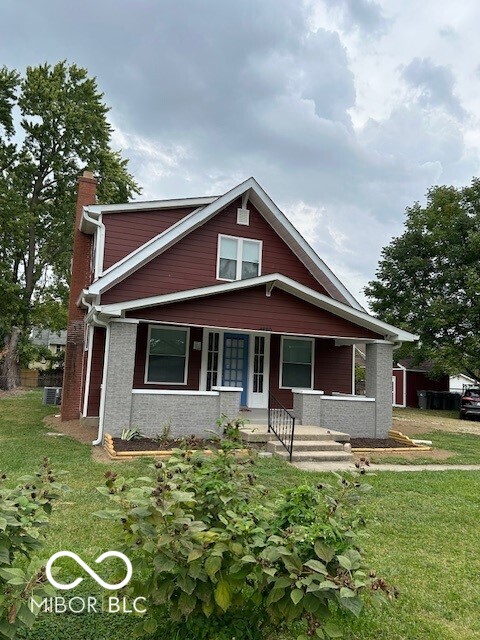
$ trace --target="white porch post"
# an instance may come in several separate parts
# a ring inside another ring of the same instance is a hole
[[[392,383],[393,351],[393,344],[381,341],[366,344],[366,375],[365,379],[366,391],[366,396],[375,398],[375,432],[374,437],[381,438],[386,438],[391,427],[392,423]]]

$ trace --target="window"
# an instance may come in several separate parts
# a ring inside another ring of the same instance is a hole
[[[251,240],[220,235],[219,240],[218,254],[217,277],[219,279],[231,281],[251,278],[260,275],[261,241],[255,240]]]
[[[312,377],[313,371],[313,356],[314,340],[310,339],[290,338],[282,337],[282,345],[281,382],[280,386],[284,388],[313,388],[313,383]]]
[[[189,329],[156,327],[150,326],[149,333],[147,351],[147,361],[146,382],[152,383],[171,384],[186,384],[187,372],[187,359],[189,339]]]

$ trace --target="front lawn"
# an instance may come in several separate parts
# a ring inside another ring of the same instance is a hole
[[[469,640],[480,636],[478,605],[480,598],[480,558],[478,552],[478,534],[480,518],[480,472],[382,473],[370,478],[373,489],[364,502],[370,536],[365,542],[369,564],[399,588],[399,601],[378,611],[368,608],[360,619],[351,623],[344,637],[354,640]],[[93,517],[91,513],[107,507],[107,500],[94,490],[103,483],[105,470],[113,468],[125,475],[141,475],[147,461],[103,464],[93,461],[90,447],[66,437],[47,436],[42,420],[43,416],[58,409],[42,407],[40,392],[31,392],[23,396],[0,400],[0,472],[6,472],[12,482],[20,475],[33,471],[45,454],[50,457],[55,468],[68,471],[67,482],[71,489],[54,508],[45,554],[45,559],[58,550],[69,549],[77,553],[89,564],[102,552],[115,548],[120,534],[113,524]],[[133,615],[64,615],[44,614],[28,636],[29,640],[64,640],[119,640],[132,635]],[[326,475],[302,472],[279,460],[262,459],[256,475],[274,494],[289,486],[303,482],[325,481]],[[441,446],[452,451],[460,451],[464,460],[471,448],[471,434],[454,449],[457,436],[435,433],[443,438]],[[77,589],[87,593],[99,588],[86,578]],[[297,634],[293,632],[283,640],[293,640]],[[167,627],[163,638],[170,638]]]
[[[412,438],[432,441],[434,450],[430,452],[408,452],[400,454],[384,452],[369,454],[370,460],[375,463],[414,464],[480,464],[480,420],[460,420],[457,411],[434,411],[409,408],[393,408],[393,428]]]

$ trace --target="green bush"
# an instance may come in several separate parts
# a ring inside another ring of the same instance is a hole
[[[357,506],[360,495],[369,488],[355,473],[349,479],[336,476],[336,485],[301,486],[289,491],[278,501],[269,500],[267,490],[256,483],[254,459],[225,452],[212,456],[176,450],[170,460],[152,465],[153,474],[130,482],[108,471],[106,485],[98,489],[118,503],[119,508],[98,513],[100,517],[119,519],[123,526],[125,546],[123,550],[133,561],[136,579],[128,586],[133,597],[143,596],[148,599],[148,612],[137,629],[138,635],[157,632],[155,637],[217,640],[269,638],[296,622],[300,622],[300,637],[339,638],[342,631],[331,621],[345,615],[360,615],[366,594],[378,600],[394,597],[394,591],[365,568],[359,543],[359,532],[365,523]]]
[[[31,597],[52,595],[56,593],[46,582],[45,567],[41,567],[39,561],[32,561],[32,554],[43,548],[43,531],[47,525],[53,502],[64,487],[58,483],[50,466],[49,459],[45,458],[39,471],[33,475],[20,478],[18,485],[11,490],[2,485],[6,479],[5,474],[1,475],[0,498],[0,638],[15,638],[21,628],[30,627],[36,619],[28,604]]]

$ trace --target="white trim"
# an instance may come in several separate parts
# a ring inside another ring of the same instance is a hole
[[[340,302],[313,290],[279,273],[275,273],[248,279],[218,284],[200,288],[176,292],[135,300],[107,305],[99,305],[94,307],[95,312],[103,314],[120,316],[123,312],[181,301],[196,299],[218,294],[240,290],[274,282],[275,286],[312,304],[370,330],[388,336],[388,340],[392,342],[412,342],[418,340],[418,336],[388,324],[373,317],[366,312],[355,309],[347,304]],[[337,341],[342,339],[362,341],[362,338],[343,338],[336,335]],[[373,340],[380,343],[385,341]]]
[[[322,390],[296,388],[292,388],[292,393],[295,393],[303,395],[324,395],[324,391]]]
[[[194,396],[217,396],[219,395],[218,391],[177,390],[168,390],[146,389],[132,389],[132,394],[136,394],[143,395],[141,394],[152,395],[171,395]]]
[[[325,287],[329,294],[340,298],[357,310],[363,310],[363,308],[306,241],[260,186],[254,178],[249,178],[221,196],[193,212],[171,227],[129,255],[127,259],[116,264],[109,272],[105,272],[102,278],[90,286],[90,293],[97,295],[102,293],[116,284],[177,242],[186,235],[203,224],[236,199],[248,191],[250,200],[277,233],[290,247],[316,279]],[[88,208],[92,212],[97,211],[98,213],[124,209],[129,205],[113,205],[113,209],[100,205]],[[130,210],[140,210],[140,206],[132,202]],[[150,208],[158,208],[158,203],[151,203]]]
[[[93,349],[94,327],[90,325],[87,330],[88,334],[88,346],[87,365],[84,390],[83,408],[82,413],[82,417],[87,417],[88,409],[88,403],[90,388],[90,384],[91,370]]]
[[[270,371],[270,334],[266,334],[261,332],[254,332],[249,334],[248,382],[247,397],[247,407],[254,409],[261,409],[268,408],[268,399],[270,384],[269,385]],[[255,346],[255,337],[263,337],[265,341],[263,376],[263,389],[262,393],[254,392],[253,388],[254,384],[254,368]]]
[[[214,202],[220,196],[202,196],[204,197],[180,198],[147,201],[135,201],[127,203],[115,204],[109,204],[87,205],[86,209],[95,214],[123,213],[150,210],[195,207],[205,206]]]
[[[243,392],[243,387],[237,387],[219,386],[215,386],[211,388],[213,391],[222,392]]]
[[[190,328],[181,326],[181,327],[172,325],[170,326],[163,326],[162,329],[167,330],[176,330],[185,331],[187,335],[186,338],[186,348],[184,370],[184,382],[179,382],[165,381],[161,382],[148,380],[148,374],[149,364],[151,331],[154,327],[149,324],[148,326],[147,343],[144,378],[144,384],[175,386],[187,385],[188,381],[189,362],[190,342]]]
[[[362,396],[324,396],[322,400],[346,401],[361,402],[375,402],[376,399],[374,398]]]
[[[216,277],[217,280],[225,282],[232,282],[242,280],[243,254],[243,250],[244,242],[248,242],[257,243],[259,246],[258,274],[256,277],[261,276],[263,246],[263,242],[262,240],[247,238],[225,234],[218,234],[217,241],[217,254]],[[220,261],[221,257],[220,252],[221,242],[222,238],[230,239],[237,241],[236,270],[236,277],[232,280],[220,277]]]
[[[309,341],[312,343],[311,352],[311,385],[309,389],[313,391],[314,384],[315,362],[315,338],[303,337],[295,337],[282,335],[280,343],[279,366],[279,389],[288,389],[292,390],[297,388],[295,387],[286,386],[282,385],[283,364],[283,349],[284,339]],[[297,363],[300,364],[307,364],[305,363]]]
[[[180,322],[176,321],[174,326],[182,326],[194,328],[202,328],[211,331],[223,331],[233,333],[243,333],[265,335],[281,335],[297,337],[306,337],[332,340],[332,335],[316,334],[301,334],[284,331],[257,331],[253,329],[240,329],[237,327],[221,327],[202,324],[197,324],[185,322]],[[154,320],[150,318],[138,318],[138,322],[143,322],[151,324],[172,325],[173,320],[166,321]],[[391,344],[391,341],[385,341],[385,344]],[[355,340],[359,341],[363,338],[356,338]],[[116,317],[115,322],[119,321]]]

